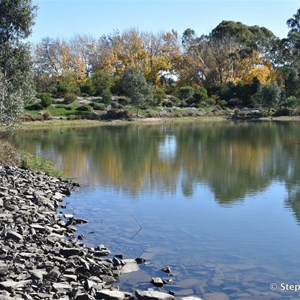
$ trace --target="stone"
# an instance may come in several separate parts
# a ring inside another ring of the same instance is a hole
[[[77,294],[76,298],[74,299],[77,300],[92,300],[96,299],[94,297],[90,295],[85,293],[80,293],[82,294]]]
[[[17,242],[22,241],[23,239],[22,235],[14,231],[11,231],[11,230],[7,232],[6,237],[7,239],[11,239]]]
[[[49,273],[46,270],[42,269],[35,269],[31,271],[30,272],[30,273],[32,277],[32,278],[37,279],[42,281],[43,280],[43,276]]]
[[[133,272],[139,271],[140,269],[138,265],[138,264],[135,259],[124,259],[123,258],[122,263],[124,263],[124,264],[121,269],[121,273],[125,274]]]
[[[54,289],[57,293],[68,293],[72,291],[72,287],[69,283],[61,282],[55,282],[52,284]]]
[[[60,252],[63,256],[68,257],[76,255],[82,255],[82,250],[81,250],[77,248],[64,248],[60,249]]]
[[[99,299],[117,300],[122,300],[126,299],[126,297],[125,293],[117,290],[112,290],[114,291],[107,289],[103,289],[101,290],[96,292],[96,298]]]
[[[167,293],[157,291],[151,290],[153,289],[149,289],[146,291],[136,290],[135,292],[135,296],[140,300],[174,300],[175,298],[174,296]]]
[[[159,277],[154,277],[151,279],[151,283],[154,285],[158,287],[162,287],[164,284],[163,280]]]
[[[171,273],[171,268],[169,266],[165,266],[160,270],[166,273]]]
[[[27,284],[31,283],[31,280],[13,281],[15,280],[8,280],[0,282],[0,288],[1,288],[10,292],[11,292],[15,289],[26,286]]]

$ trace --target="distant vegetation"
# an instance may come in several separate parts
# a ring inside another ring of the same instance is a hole
[[[35,119],[47,119],[60,116],[76,118],[81,117],[131,118],[133,116],[169,116],[196,115],[209,112],[232,111],[236,117],[246,108],[259,112],[259,115],[300,115],[300,8],[287,23],[290,29],[286,38],[280,39],[265,27],[248,26],[239,22],[223,21],[207,35],[197,35],[193,29],[187,28],[180,37],[176,30],[156,34],[130,29],[122,33],[116,32],[96,38],[79,34],[69,39],[55,39],[47,36],[34,46],[31,57],[28,44],[21,42],[30,35],[36,9],[30,0],[22,1],[16,0],[13,8],[10,1],[1,1],[0,6],[0,27],[1,33],[0,56],[0,124],[12,123],[20,114],[25,105],[24,120]],[[36,97],[31,93],[34,87]]]

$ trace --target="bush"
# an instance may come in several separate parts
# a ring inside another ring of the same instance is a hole
[[[124,110],[110,109],[112,110],[108,110],[106,114],[102,117],[107,120],[120,119],[130,120],[132,119],[132,115],[129,111],[125,110]]]
[[[88,105],[82,105],[78,107],[74,110],[78,111],[87,112],[92,112],[92,107]]]
[[[46,93],[39,93],[41,94],[37,94],[37,98],[39,98],[41,100],[40,103],[43,108],[47,108],[48,107],[53,103],[53,99],[51,98],[50,94]]]
[[[51,118],[51,116],[48,111],[43,111],[41,114],[41,115],[44,121],[45,120],[50,120]]]
[[[64,96],[68,94],[78,94],[79,92],[79,88],[78,90],[77,83],[75,77],[71,74],[66,74],[64,77],[60,78],[60,80],[57,87],[56,94],[59,96]]]
[[[44,108],[40,103],[37,103],[33,104],[25,106],[25,109],[28,110],[32,111],[39,110],[43,110]]]
[[[256,99],[258,104],[262,107],[267,109],[269,114],[271,113],[271,109],[276,107],[278,105],[280,98],[280,89],[275,81],[274,83],[270,83],[263,85],[259,86],[259,87],[255,96]]]
[[[150,97],[152,91],[150,86],[147,82],[143,74],[139,69],[135,68],[130,68],[132,69],[126,69],[123,74],[121,81],[121,86],[126,95],[130,97],[132,101],[132,102],[137,108],[137,116],[138,114],[138,108],[141,108],[143,103],[147,100],[146,99]]]
[[[106,104],[107,104],[111,103],[112,99],[112,95],[109,89],[105,89],[102,93],[101,95],[102,97],[102,102]]]
[[[119,103],[123,105],[129,105],[131,103],[131,99],[128,97],[124,96],[120,96],[115,99],[118,103]]]
[[[207,90],[203,87],[199,87],[194,91],[193,96],[194,100],[195,99],[197,103],[201,103],[199,102],[204,101],[208,98],[208,95]]]
[[[77,96],[75,94],[71,93],[67,93],[64,97],[64,103],[65,103],[69,104],[74,102],[77,98]]]
[[[92,75],[92,79],[91,79],[93,86],[94,92],[95,95],[100,96],[104,93],[105,90],[110,90],[110,87],[111,89],[113,83],[113,79],[112,76],[102,71],[98,71]]]
[[[89,105],[95,110],[103,110],[101,111],[105,110],[105,104],[103,103],[97,103],[91,102]]]
[[[124,106],[121,104],[117,102],[113,101],[112,103],[111,101],[111,107],[115,109],[124,109]]]
[[[161,88],[157,87],[159,88],[155,88],[154,91],[153,96],[155,104],[156,105],[160,103],[165,99],[166,95],[165,90]]]
[[[171,101],[167,99],[166,99],[162,101],[161,104],[162,107],[172,107],[173,105],[172,101]]]
[[[191,98],[193,94],[193,88],[190,86],[184,86],[186,87],[181,87],[177,92],[178,97],[182,100],[185,100]]]
[[[80,86],[80,92],[83,97],[88,96],[93,96],[95,93],[95,88],[91,79],[89,78],[88,77],[87,81]]]

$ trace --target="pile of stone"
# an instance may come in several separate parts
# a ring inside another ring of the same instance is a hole
[[[15,167],[0,167],[0,300],[11,299],[73,299],[78,300],[101,299],[130,299],[136,297],[140,299],[175,299],[172,295],[155,291],[136,291],[135,295],[125,292],[119,291],[118,287],[114,285],[115,280],[122,272],[144,260],[126,260],[121,257],[105,258],[109,251],[103,244],[93,248],[85,246],[79,238],[75,238],[76,224],[86,222],[71,215],[63,215],[57,212],[58,207],[62,206],[63,197],[70,195],[71,191],[78,185],[69,180],[50,177],[43,173],[35,173]]]

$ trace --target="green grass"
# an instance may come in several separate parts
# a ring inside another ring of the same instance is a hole
[[[35,172],[43,172],[51,176],[57,177],[61,177],[64,175],[56,169],[52,161],[51,161],[37,157],[27,152],[18,149],[8,142],[0,141],[0,165],[5,166],[15,166]]]
[[[62,177],[63,175],[60,171],[56,169],[52,161],[35,156],[27,152],[23,151],[21,153],[21,162],[19,166],[20,167],[29,170],[33,172],[43,172],[47,174],[48,175],[56,177]]]

